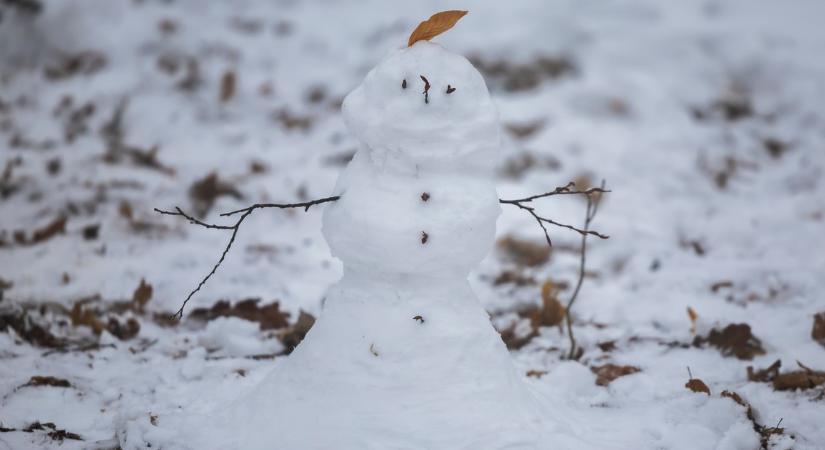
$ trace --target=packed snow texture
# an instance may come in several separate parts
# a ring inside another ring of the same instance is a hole
[[[785,429],[763,443],[770,449],[821,449],[825,436],[822,389],[777,390],[769,383],[748,380],[747,367],[764,368],[781,358],[783,372],[795,370],[797,361],[822,371],[825,349],[810,336],[813,314],[825,311],[825,254],[820,243],[825,217],[825,59],[824,3],[818,0],[552,1],[387,2],[238,0],[233,2],[76,0],[45,3],[42,13],[0,10],[0,236],[11,244],[0,247],[0,316],[24,308],[55,335],[97,344],[59,349],[34,343],[4,325],[0,337],[0,449],[59,448],[181,448],[187,432],[198,434],[197,442],[223,443],[245,438],[221,425],[215,411],[262,391],[289,361],[277,330],[263,330],[236,316],[170,326],[164,321],[217,260],[230,235],[153,213],[152,208],[201,208],[205,221],[228,224],[219,214],[257,202],[288,202],[328,196],[353,153],[351,168],[384,160],[393,171],[410,165],[395,158],[364,159],[363,144],[387,131],[405,137],[421,122],[392,121],[392,128],[368,128],[393,113],[365,117],[362,129],[344,117],[343,99],[423,18],[446,8],[470,9],[470,14],[433,42],[467,58],[481,71],[503,123],[501,157],[494,170],[499,198],[519,198],[577,180],[593,185],[605,178],[612,192],[604,198],[594,227],[611,238],[589,241],[588,275],[573,310],[575,333],[584,353],[580,361],[566,361],[567,334],[551,325],[509,355],[538,405],[543,449],[753,449],[763,446],[746,409],[720,393],[733,390],[752,406],[752,416],[760,425]],[[306,211],[260,210],[246,220],[220,270],[190,303],[188,311],[252,297],[280,304],[294,322],[300,309],[318,317],[332,302],[344,269],[323,237],[322,208]],[[578,234],[551,228],[554,250],[531,266],[501,238],[516,237],[543,249],[543,236],[531,217],[505,204],[495,230],[499,245],[470,273],[470,284],[498,330],[531,331],[520,309],[541,303],[541,286],[549,278],[565,302],[576,279]],[[446,83],[465,93],[475,81],[442,78],[433,67],[425,73],[390,72],[387,91],[402,94],[389,105],[434,113],[468,98],[446,96]],[[127,340],[71,322],[69,314],[76,303],[106,308],[130,298],[143,277],[155,290],[144,311],[116,314],[140,322],[139,334]],[[393,272],[423,263],[421,236],[428,216],[450,190],[432,172],[430,205],[422,204],[418,185],[400,190],[416,220],[392,224],[413,251]],[[693,345],[694,338],[731,323],[748,323],[764,351],[748,361],[725,355],[714,347]],[[537,201],[536,210],[562,223],[581,224],[585,203],[575,197]],[[425,304],[406,303],[427,321],[398,318],[398,334],[447,331]],[[32,245],[15,244],[13,232],[39,230],[61,215],[68,217],[64,232]],[[214,172],[223,185],[205,207],[189,188]],[[369,341],[359,356],[368,366],[391,357],[395,346]],[[599,386],[593,370],[608,363],[640,370]],[[78,434],[83,440],[51,438],[47,431],[21,432],[36,421]],[[428,151],[461,157],[462,147],[414,147],[418,164],[428,165]],[[686,390],[687,367],[710,388],[711,395]],[[378,335],[384,327],[357,316],[342,337],[369,327]],[[67,380],[69,387],[27,385],[34,375]],[[452,229],[431,232],[426,246],[435,253]],[[124,102],[120,133],[102,133]],[[377,434],[358,436],[379,449],[395,437]],[[469,319],[451,322],[449,332],[466,332]],[[422,74],[430,81],[429,103],[424,105]],[[499,438],[517,443],[524,435],[502,432]],[[452,130],[491,135],[499,129]],[[466,120],[477,112],[455,104]],[[272,437],[271,448],[283,448],[284,437]],[[311,334],[326,333],[320,318]],[[177,427],[194,423],[214,424],[196,429]],[[382,102],[365,91],[362,102]],[[118,135],[124,148],[109,152]],[[467,253],[462,268],[479,257]],[[692,324],[687,307],[699,316]]]

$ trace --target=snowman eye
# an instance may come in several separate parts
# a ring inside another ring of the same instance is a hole
[[[456,90],[457,89],[448,84],[446,91],[446,94],[450,94]]]

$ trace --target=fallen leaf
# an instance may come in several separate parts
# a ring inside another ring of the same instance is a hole
[[[825,312],[821,312],[814,315],[813,320],[813,324],[811,334],[812,339],[819,343],[820,345],[825,346]]]
[[[242,199],[243,195],[232,185],[220,179],[216,172],[212,172],[204,178],[193,183],[189,190],[189,195],[193,201],[196,215],[202,217],[206,215],[212,207],[216,199],[222,196],[231,196],[237,199]]]
[[[502,340],[505,344],[508,350],[512,351],[520,349],[529,343],[532,339],[538,335],[538,333],[535,329],[531,329],[531,332],[524,336],[520,335],[515,331],[519,321],[513,321],[511,325],[499,332]]]
[[[614,340],[608,340],[610,341],[605,341],[597,343],[597,346],[604,352],[610,352],[616,349],[616,341]]]
[[[768,367],[764,369],[756,370],[751,366],[747,366],[747,377],[749,381],[760,382],[771,382],[778,375],[781,364],[781,360],[777,360]]]
[[[691,323],[691,327],[690,330],[691,334],[695,334],[696,330],[696,323],[698,318],[698,314],[689,305],[687,308],[687,312],[689,319]]]
[[[694,345],[698,346],[707,343],[719,349],[723,356],[733,356],[739,359],[750,360],[755,356],[764,354],[765,352],[760,340],[752,334],[750,326],[744,322],[739,324],[729,324],[723,330],[713,329],[707,337],[697,336],[694,340]]]
[[[70,315],[72,326],[89,326],[95,334],[98,335],[107,327],[100,321],[96,313],[92,309],[84,307],[84,301],[78,301],[73,306]]]
[[[531,317],[531,324],[534,329],[544,326],[555,326],[561,324],[565,317],[565,307],[563,307],[557,297],[557,291],[552,281],[548,280],[544,284],[541,291],[542,303],[542,307],[536,310]]]
[[[38,229],[33,230],[30,237],[27,237],[25,230],[16,230],[13,234],[15,242],[20,245],[32,245],[43,242],[59,234],[65,233],[65,228],[69,217],[60,214],[59,216],[43,227]]]
[[[600,386],[606,386],[619,377],[630,375],[641,371],[641,369],[637,367],[628,365],[618,365],[609,363],[604,365],[591,367],[591,371],[597,375],[596,384]]]
[[[204,321],[210,321],[220,317],[235,317],[250,321],[259,323],[260,330],[279,329],[289,326],[289,313],[280,310],[280,304],[276,301],[266,305],[259,306],[260,298],[250,298],[236,302],[233,306],[228,300],[222,300],[217,302],[210,308],[198,308],[193,310],[188,316],[188,318]]]
[[[505,284],[512,284],[519,286],[536,285],[536,280],[532,277],[523,275],[517,271],[509,270],[505,270],[494,279],[493,285],[497,286]]]
[[[685,387],[696,393],[705,393],[710,396],[711,395],[710,390],[706,384],[700,379],[696,378],[691,378],[685,385]]]
[[[526,139],[533,135],[544,127],[545,122],[542,118],[531,122],[519,124],[506,124],[505,128],[510,134],[519,139]]]
[[[0,314],[0,332],[10,328],[19,336],[28,343],[42,347],[53,348],[64,348],[67,344],[65,341],[56,337],[46,328],[35,322],[28,314],[25,310],[16,312],[7,311]]]
[[[143,312],[145,306],[151,298],[153,294],[153,287],[149,284],[142,278],[139,285],[133,293],[132,300],[132,305],[136,312],[141,313]]]
[[[122,325],[119,320],[114,317],[110,317],[106,326],[106,330],[111,334],[121,340],[129,340],[136,336],[140,330],[140,324],[135,318],[128,318]]]
[[[236,80],[236,74],[232,71],[226,71],[223,75],[221,79],[220,90],[220,102],[224,103],[230,100],[234,96],[235,92]]]
[[[18,387],[20,388],[25,387],[29,387],[46,386],[68,388],[72,386],[69,381],[64,379],[58,378],[51,376],[32,376],[27,383],[24,384]]]
[[[540,378],[544,375],[548,373],[547,371],[539,370],[530,370],[526,372],[526,376],[529,377]]]
[[[518,265],[523,266],[533,267],[541,265],[547,262],[550,258],[551,250],[549,246],[543,241],[536,241],[520,239],[512,236],[505,236],[497,242],[497,249],[508,259]]]
[[[825,384],[825,371],[813,370],[797,361],[797,363],[802,370],[778,374],[773,380],[773,386],[775,390],[801,390],[810,389]]]
[[[436,36],[445,32],[453,27],[468,11],[453,10],[439,12],[433,15],[427,20],[420,23],[411,34],[408,40],[408,47],[421,40],[429,40]]]
[[[295,323],[279,335],[280,340],[286,348],[285,353],[287,354],[291,353],[304,338],[315,322],[315,317],[310,314],[300,310],[299,316]]]

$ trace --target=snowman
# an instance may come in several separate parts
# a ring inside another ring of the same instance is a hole
[[[343,101],[342,112],[347,125],[362,145],[340,177],[334,191],[341,199],[327,205],[323,215],[323,233],[333,253],[343,264],[343,278],[329,290],[320,316],[301,344],[253,390],[221,414],[220,425],[230,429],[226,442],[211,440],[205,447],[249,449],[543,449],[536,443],[539,417],[535,401],[510,359],[509,353],[468,283],[468,274],[492,248],[500,206],[493,178],[500,141],[498,116],[482,76],[465,58],[423,38],[389,53]]]
[[[325,207],[322,230],[334,256],[343,262],[343,277],[327,294],[323,312],[304,340],[251,397],[238,404],[241,411],[272,411],[264,415],[239,414],[249,431],[242,448],[264,448],[276,438],[285,448],[340,449],[398,448],[421,449],[473,449],[530,448],[536,417],[531,398],[501,339],[467,282],[468,274],[492,248],[500,207],[493,176],[500,142],[498,116],[482,76],[465,58],[424,39],[390,53],[343,102],[342,111],[346,124],[362,145],[339,179],[334,193],[341,198]]]

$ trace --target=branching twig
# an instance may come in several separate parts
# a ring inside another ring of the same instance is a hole
[[[552,191],[523,198],[508,200],[500,200],[500,203],[505,204],[513,205],[528,212],[537,222],[544,232],[548,245],[553,246],[545,223],[575,231],[584,236],[588,234],[604,239],[606,239],[610,237],[596,231],[587,229],[581,229],[574,226],[560,223],[548,218],[541,216],[535,211],[535,207],[526,204],[538,199],[558,195],[583,195],[587,197],[589,206],[591,204],[593,196],[603,194],[611,191],[604,189],[604,183],[601,187],[584,190],[578,190],[573,182],[569,182],[566,186],[558,187]]]
[[[282,209],[303,207],[306,212],[311,206],[338,200],[341,196],[333,196],[306,202],[285,204],[256,204],[246,208],[221,214],[221,216],[231,216],[235,214],[242,213],[234,225],[220,225],[205,223],[184,212],[181,208],[176,207],[174,211],[166,211],[155,208],[156,212],[166,215],[180,216],[186,218],[190,223],[202,226],[209,229],[232,230],[231,236],[219,259],[210,271],[188,295],[177,312],[171,317],[179,319],[182,318],[185,306],[195,293],[199,291],[201,288],[217,270],[224,260],[234,242],[240,227],[244,220],[256,209],[271,208],[280,208]]]
[[[609,192],[604,190],[605,183],[602,181],[601,187],[588,190],[586,196],[587,203],[585,219],[582,231],[578,230],[581,235],[580,257],[578,279],[572,295],[565,308],[565,316],[568,334],[570,341],[570,348],[568,354],[568,359],[575,359],[576,353],[576,342],[572,327],[572,319],[571,310],[573,305],[576,300],[581,288],[585,274],[587,235],[595,234],[588,229],[597,212],[600,200],[600,196],[594,199],[590,193],[596,193]],[[597,233],[596,232],[595,235],[602,238],[607,238]]]

